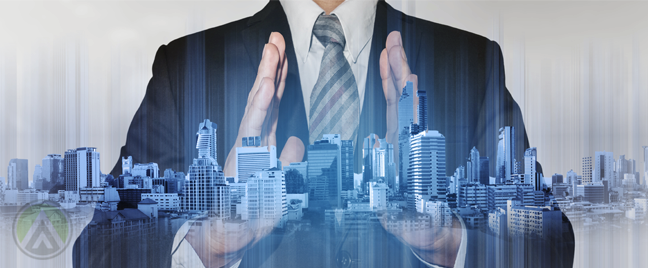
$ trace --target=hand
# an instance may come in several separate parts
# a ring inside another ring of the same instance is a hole
[[[397,215],[384,213],[380,221],[384,229],[392,234],[403,243],[408,246],[421,258],[429,263],[446,267],[452,267],[454,266],[461,241],[462,232],[462,228],[461,224],[457,218],[453,216],[451,226],[431,226],[428,228],[422,228],[415,230],[403,226],[394,225],[394,220],[399,218]],[[422,214],[418,213],[404,213],[401,216],[412,218]]]
[[[236,148],[241,146],[242,137],[261,136],[261,146],[276,146],[276,131],[280,104],[284,91],[288,65],[287,59],[285,53],[285,42],[283,37],[279,32],[274,32],[270,34],[269,42],[264,46],[263,55],[258,70],[257,77],[249,94],[244,115],[239,128],[235,144],[229,153],[224,168],[225,176],[235,176],[236,172]],[[303,158],[305,148],[303,142],[298,138],[293,136],[288,139],[279,158],[283,165],[287,165],[293,162],[300,162]]]
[[[264,48],[256,79],[249,94],[244,115],[240,124],[235,144],[231,149],[225,163],[224,170],[225,176],[236,176],[236,148],[241,146],[242,137],[261,136],[261,146],[276,146],[276,132],[280,102],[283,95],[288,67],[288,63],[285,54],[285,42],[283,36],[277,32],[273,32]],[[205,219],[192,225],[186,239],[192,246],[203,263],[207,267],[221,267],[241,259],[247,247],[252,246],[272,231],[274,224],[262,223],[247,220],[245,229],[228,229],[222,221]],[[280,157],[282,164],[287,165],[292,162],[301,162],[304,154],[304,144],[298,137],[290,137],[286,143]]]
[[[386,47],[382,52],[380,58],[380,73],[382,81],[382,85],[387,105],[386,114],[387,131],[385,137],[387,142],[394,145],[394,155],[398,156],[399,151],[398,144],[398,135],[401,130],[398,127],[398,103],[403,89],[408,81],[412,82],[414,87],[414,92],[418,91],[418,80],[416,75],[411,73],[403,46],[400,32],[394,31],[389,34],[386,41]],[[418,99],[413,93],[414,110],[414,114],[416,114]],[[398,157],[394,157],[396,164],[398,169]]]

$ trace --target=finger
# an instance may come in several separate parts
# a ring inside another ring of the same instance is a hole
[[[279,51],[276,45],[272,43],[267,43],[264,47],[261,61],[257,72],[257,76],[250,92],[248,96],[248,102],[246,108],[246,113],[249,108],[249,106],[253,100],[261,84],[261,81],[265,78],[270,78],[273,83],[275,82],[277,71],[279,65],[280,57]]]
[[[402,38],[400,32],[394,31],[388,35],[386,43],[389,64],[392,71],[393,77],[393,81],[395,82],[395,86],[400,93],[405,84],[405,80],[411,73],[407,60],[407,57],[403,47]]]
[[[285,81],[287,76],[288,66],[287,58],[285,54],[285,41],[282,35],[277,32],[271,33],[270,43],[274,44],[278,49],[280,57],[279,67],[278,69],[276,87],[275,93],[272,104],[272,110],[268,116],[266,123],[268,124],[265,129],[268,130],[267,135],[263,135],[264,139],[264,145],[276,145],[276,133],[280,103],[285,89]]]
[[[388,106],[396,104],[400,95],[400,93],[395,86],[394,79],[393,81],[392,71],[389,63],[387,49],[382,50],[379,63],[380,67],[380,72],[382,83],[383,90]]]
[[[281,153],[280,159],[282,166],[286,166],[291,163],[302,162],[305,151],[305,147],[303,141],[295,136],[291,136],[287,141]]]
[[[244,116],[239,131],[239,136],[241,137],[260,136],[262,131],[265,119],[274,94],[274,84],[271,78],[266,77],[261,80],[259,88],[252,101],[251,105],[247,105],[249,109]]]

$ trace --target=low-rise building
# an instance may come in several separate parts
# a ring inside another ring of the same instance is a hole
[[[166,211],[175,211],[180,209],[180,203],[179,198],[177,193],[151,193],[147,194],[141,194],[142,201],[147,198],[157,202],[159,210]]]

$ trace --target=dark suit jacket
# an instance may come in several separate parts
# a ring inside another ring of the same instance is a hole
[[[284,96],[280,106],[277,140],[277,148],[280,153],[289,136],[297,136],[303,141],[309,141],[307,123],[297,63],[289,25],[281,4],[277,1],[271,1],[261,11],[251,17],[183,37],[159,48],[153,64],[153,76],[149,82],[145,96],[130,125],[125,146],[121,150],[121,157],[133,156],[134,162],[157,162],[162,169],[171,168],[177,171],[185,171],[197,154],[195,147],[195,134],[199,123],[207,118],[218,124],[218,163],[223,165],[229,151],[235,142],[239,125],[244,113],[248,93],[254,82],[263,47],[272,31],[280,32],[286,40],[286,53],[289,65]],[[361,154],[362,138],[376,132],[382,137],[386,131],[385,111],[386,103],[382,90],[379,69],[379,57],[390,31],[400,31],[411,69],[419,78],[419,88],[428,91],[428,129],[440,131],[447,139],[447,174],[464,163],[471,148],[475,145],[483,156],[491,158],[490,174],[494,174],[494,168],[499,127],[515,126],[516,158],[521,160],[524,149],[529,147],[521,112],[505,86],[503,58],[498,44],[483,37],[461,30],[408,16],[380,1],[377,6],[375,23],[367,74],[366,91],[355,150],[356,155]],[[409,251],[385,233],[377,240],[389,245],[382,249],[403,253],[385,260],[381,264],[391,266],[409,263],[413,266],[421,265]],[[571,266],[573,259],[573,233],[569,229],[551,253],[545,256],[566,267]],[[483,266],[486,260],[485,239],[483,235],[469,235],[469,267]],[[243,265],[258,266],[274,251],[268,249],[273,240],[268,244],[261,243],[247,253]],[[118,161],[111,173],[116,177],[121,173],[121,162]],[[361,162],[356,156],[356,173],[360,170]]]

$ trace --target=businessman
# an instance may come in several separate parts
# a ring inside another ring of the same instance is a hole
[[[397,143],[397,122],[398,100],[406,81],[413,81],[417,88],[428,91],[428,128],[441,132],[446,137],[447,171],[464,163],[467,152],[474,146],[491,159],[495,159],[498,128],[513,125],[517,130],[514,139],[519,149],[529,147],[520,109],[505,87],[503,59],[499,46],[486,38],[447,26],[407,16],[382,1],[363,0],[315,0],[311,1],[271,1],[254,16],[183,37],[159,48],[153,66],[153,74],[141,105],[133,118],[121,156],[133,156],[134,162],[157,162],[160,167],[186,170],[195,154],[195,129],[201,120],[208,118],[219,124],[217,154],[226,175],[233,175],[233,153],[243,137],[262,136],[262,145],[276,145],[283,164],[302,161],[306,145],[328,133],[340,133],[343,139],[355,140],[355,156],[361,155],[362,139],[372,133],[383,135],[392,145]],[[484,235],[477,232],[467,232],[461,217],[455,217],[452,226],[419,234],[375,230],[377,245],[373,254],[382,266],[443,267],[484,267]],[[185,225],[183,239],[173,244],[175,264],[186,266],[225,267],[293,264],[304,265],[288,253],[292,249],[307,248],[315,257],[319,249],[311,243],[283,244],[269,238],[267,229],[257,229],[241,238],[219,234],[206,237],[208,227]],[[573,233],[569,227],[561,236],[541,245],[549,250],[551,266],[570,267],[573,261]],[[106,257],[93,257],[107,252],[92,252],[90,263],[98,263]],[[360,173],[361,159],[356,156],[355,170]],[[119,160],[112,173],[114,177],[120,174]],[[571,226],[565,217],[565,226]]]

